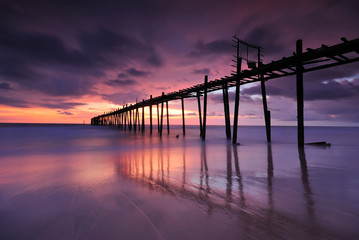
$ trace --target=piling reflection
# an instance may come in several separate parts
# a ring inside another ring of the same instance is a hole
[[[250,161],[263,161],[262,173],[248,171],[248,162],[241,150],[241,146],[228,144],[223,150],[223,154],[214,155],[213,151],[204,142],[200,148],[188,148],[184,146],[172,148],[145,149],[139,153],[132,152],[121,156],[116,160],[116,166],[117,172],[122,178],[129,179],[148,187],[151,191],[157,191],[196,202],[204,207],[209,215],[218,211],[237,215],[241,220],[257,225],[263,224],[264,230],[269,237],[277,235],[276,229],[282,229],[275,226],[286,221],[286,226],[294,231],[298,226],[309,231],[312,237],[318,235],[315,220],[315,208],[305,155],[304,149],[299,149],[299,171],[298,178],[304,188],[295,190],[303,193],[306,210],[299,212],[299,219],[307,219],[299,223],[297,217],[286,213],[281,206],[282,198],[276,206],[276,194],[283,194],[283,185],[276,185],[284,180],[282,179],[276,180],[272,147],[270,143],[262,149],[264,158]],[[293,206],[288,207],[296,209],[302,207],[294,205],[298,195],[289,193],[288,198],[294,200]],[[286,206],[293,204],[290,199]],[[292,186],[298,186],[298,182]]]
[[[318,237],[319,233],[318,233],[315,214],[315,209],[314,211],[315,206],[313,198],[313,194],[312,189],[310,185],[309,178],[307,163],[305,152],[304,148],[299,147],[301,148],[298,148],[299,157],[301,169],[301,175],[304,192],[304,196],[306,201],[306,207],[309,225],[310,227],[309,231],[310,231],[312,236],[314,237]]]

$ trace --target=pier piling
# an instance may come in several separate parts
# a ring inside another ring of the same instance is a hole
[[[230,117],[229,101],[228,92],[228,86],[226,82],[222,87],[223,95],[224,113],[225,119],[226,137],[226,138],[230,140],[231,138],[231,134]]]
[[[205,75],[204,86],[204,99],[203,116],[202,133],[202,140],[205,140],[206,136],[206,126],[207,110],[207,91],[208,79],[208,75]]]
[[[182,112],[182,125],[183,135],[185,135],[185,120],[184,105],[184,99],[182,96],[181,100]]]
[[[197,92],[197,96],[198,108],[199,119],[200,127],[200,135],[202,138],[202,133],[203,129],[202,128],[202,116],[201,109],[200,96],[200,92]]]
[[[302,40],[298,40],[296,43],[296,54],[297,58],[296,71],[296,82],[297,104],[297,128],[298,146],[303,148],[304,144],[304,108],[303,87],[303,71],[304,69],[302,61]]]
[[[152,134],[153,127],[152,124],[152,105],[151,103],[149,107],[150,117],[150,134]],[[152,95],[150,95],[150,100],[152,100]]]

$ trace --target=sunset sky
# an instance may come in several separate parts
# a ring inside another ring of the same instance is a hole
[[[231,41],[234,34],[246,41],[264,48],[264,63],[292,55],[295,50],[296,39],[303,39],[303,47],[318,48],[322,44],[331,45],[341,43],[340,37],[345,37],[349,40],[359,38],[359,2],[355,0],[303,0],[299,1],[285,0],[218,0],[181,1],[151,0],[110,1],[76,0],[18,0],[6,1],[0,0],[0,122],[75,123],[89,123],[92,117],[131,103],[154,96],[188,87],[202,82],[206,73],[211,80],[229,75],[233,69],[230,65],[234,52]],[[359,62],[304,75],[305,107],[305,120],[308,125],[330,125],[359,126]],[[295,77],[267,81],[268,106],[272,114],[272,123],[276,125],[292,125],[296,122]],[[245,125],[264,125],[263,114],[258,84],[242,87],[239,123]],[[208,113],[208,124],[224,124],[221,92],[209,94]],[[186,124],[198,124],[196,99],[185,100]],[[180,102],[170,102],[172,123],[180,123]],[[231,114],[233,114],[233,91],[231,97]]]

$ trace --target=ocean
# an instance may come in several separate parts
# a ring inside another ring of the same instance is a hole
[[[170,133],[164,128],[162,137],[158,136],[156,128],[151,136],[148,129],[144,132],[125,132],[115,128],[100,126],[48,124],[0,124],[0,240],[33,239],[231,239],[359,239],[359,127],[305,127],[305,142],[327,141],[331,146],[306,145],[302,150],[296,146],[296,127],[272,127],[272,143],[267,145],[264,127],[240,126],[238,130],[238,145],[233,145],[225,137],[224,126],[208,126],[206,142],[200,139],[198,126],[187,126],[185,137],[180,126],[171,126]]]

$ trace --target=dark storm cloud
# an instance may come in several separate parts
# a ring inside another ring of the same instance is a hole
[[[274,54],[278,55],[282,53],[284,49],[284,45],[282,41],[282,37],[272,25],[262,24],[258,26],[257,26],[250,30],[250,32],[246,35],[245,40],[249,43],[251,43],[263,48],[265,52],[266,56]]]
[[[205,74],[209,74],[210,73],[210,69],[208,68],[205,68],[201,69],[196,69],[192,71],[192,73],[197,74],[201,74],[201,75]]]
[[[344,80],[339,82],[334,80],[330,80],[321,82],[311,81],[305,81],[304,86],[304,100],[308,101],[323,100],[334,100],[353,97],[359,93],[359,85],[357,85],[356,81],[351,82]],[[276,81],[275,85],[267,81],[266,88],[267,95],[272,96],[281,96],[296,99],[295,82],[282,79]],[[246,95],[261,95],[261,88],[259,84],[253,87],[247,88],[242,90],[241,94]]]
[[[306,106],[306,108],[318,114],[318,116],[316,116],[317,120],[326,120],[326,119],[346,121],[355,122],[359,123],[359,109],[358,105],[359,99],[359,94],[351,98],[343,99],[336,101],[330,101],[326,100],[313,102],[309,102]]]
[[[130,68],[126,70],[126,73],[131,76],[140,77],[148,76],[151,73],[149,72],[138,70],[134,68]]]
[[[25,101],[21,99],[11,97],[7,97],[0,95],[0,105],[4,105],[13,107],[24,108],[28,108],[31,106],[29,106],[28,102]]]
[[[227,40],[217,40],[209,42],[205,42],[201,40],[199,40],[194,46],[192,51],[190,52],[189,56],[192,57],[200,57],[210,55],[215,55],[232,54],[233,52],[232,42]]]
[[[110,102],[114,104],[121,105],[131,102],[135,102],[137,98],[138,103],[139,102],[143,100],[141,99],[144,99],[149,96],[148,95],[147,93],[138,91],[136,90],[132,90],[128,91],[118,92],[111,94],[102,94],[102,99],[103,99]],[[138,98],[135,97],[137,96]]]
[[[104,70],[124,65],[130,60],[135,61],[135,60],[142,61],[153,67],[158,67],[162,65],[162,60],[153,47],[142,43],[136,39],[102,28],[92,33],[83,33],[79,38],[80,50],[69,49],[60,38],[47,34],[33,32],[29,33],[7,27],[2,24],[0,27],[0,49],[2,53],[0,57],[0,78],[13,81],[18,83],[25,89],[30,89],[37,90],[46,94],[54,96],[80,96],[91,93],[91,88],[96,83],[96,77],[100,77],[105,75]],[[135,76],[143,76],[149,73],[130,68],[125,73]],[[113,85],[117,82],[111,82]],[[127,80],[127,84],[131,83]]]
[[[271,96],[275,96],[284,95],[286,94],[286,96],[292,96],[291,92],[287,94],[286,91],[278,87],[272,85],[266,84],[266,91],[267,95]],[[241,94],[246,95],[261,95],[261,88],[259,84],[256,84],[258,85],[252,87],[243,89],[241,92]]]
[[[117,79],[113,80],[110,80],[103,82],[107,85],[112,86],[128,86],[135,85],[136,83],[136,81],[131,79]]]
[[[3,82],[4,83],[0,83],[0,90],[13,90],[15,89],[11,88],[9,83]]]
[[[86,105],[85,103],[69,102],[60,102],[56,103],[40,103],[39,106],[40,106],[52,109],[61,109],[65,110],[69,109],[73,109],[78,106],[82,106]]]
[[[72,115],[73,115],[73,113],[65,111],[57,111],[58,113],[64,115],[69,115],[67,116]]]
[[[210,94],[208,97],[210,101],[216,104],[223,104],[223,94],[221,93],[213,93],[215,94]],[[240,94],[240,101],[243,102],[250,103],[254,103],[258,101],[253,99],[252,98],[250,95],[243,93],[243,89],[242,92]],[[235,100],[235,92],[229,91],[228,94],[229,102],[234,102]]]
[[[305,119],[309,121],[310,120],[318,121],[331,119],[332,120],[336,120],[358,122],[359,118],[358,114],[359,110],[358,104],[359,100],[359,79],[350,80],[329,80],[320,82],[307,79],[304,83],[305,115]],[[267,95],[273,97],[285,97],[290,99],[296,101],[295,79],[289,79],[288,78],[267,82],[266,85]],[[253,87],[244,89],[241,93],[245,96],[249,97],[252,95],[260,95],[262,91],[259,84]],[[288,121],[296,120],[293,116],[288,118],[286,115],[277,114],[277,118],[281,120]],[[275,106],[271,106],[271,102],[276,102],[274,99],[270,98],[268,107],[274,111]]]
[[[83,33],[79,38],[80,45],[82,50],[90,59],[94,59],[100,66],[117,66],[120,64],[124,64],[130,60],[134,60],[143,61],[151,66],[158,67],[162,66],[163,62],[161,58],[154,48],[153,46],[141,42],[135,38],[131,37],[119,32],[115,32],[105,28],[101,27],[97,31],[89,33],[87,32]]]
[[[0,48],[3,54],[15,57],[37,63],[56,64],[75,65],[77,66],[88,65],[89,61],[81,52],[74,50],[69,50],[60,38],[48,34],[38,33],[29,33],[10,28],[2,24],[0,26]]]

